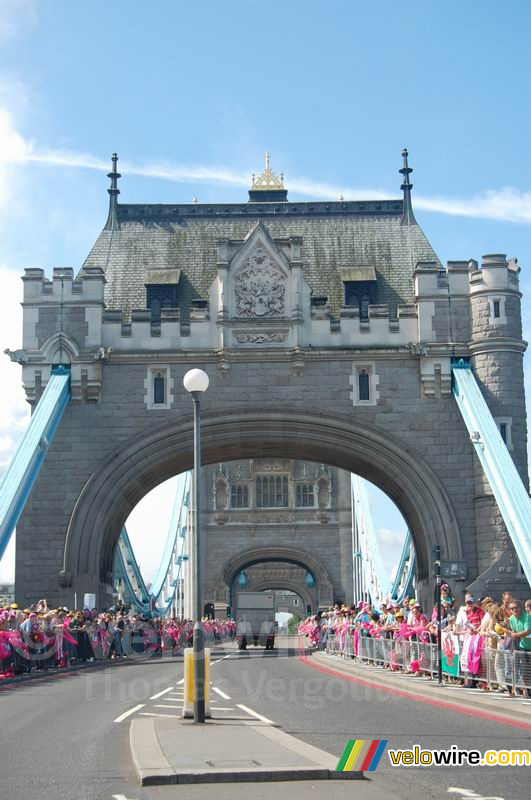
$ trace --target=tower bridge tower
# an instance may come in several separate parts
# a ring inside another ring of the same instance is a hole
[[[207,371],[211,383],[203,401],[203,456],[205,465],[252,459],[282,459],[327,465],[335,470],[360,474],[381,488],[398,505],[411,531],[417,554],[417,593],[428,602],[432,595],[432,547],[440,544],[445,559],[463,563],[468,584],[497,587],[510,578],[513,590],[522,585],[497,505],[486,484],[452,391],[452,358],[470,359],[492,413],[498,419],[522,478],[526,480],[526,432],[518,267],[503,256],[485,256],[482,265],[462,260],[443,266],[413,215],[411,169],[404,151],[402,197],[391,200],[290,201],[283,177],[273,172],[269,156],[262,174],[254,178],[248,201],[240,203],[146,205],[119,203],[117,157],[113,156],[108,219],[80,270],[54,270],[51,281],[40,268],[25,270],[23,348],[9,355],[20,364],[28,402],[35,404],[47,383],[54,363],[66,363],[70,369],[72,396],[17,527],[16,589],[19,605],[47,596],[51,605],[72,605],[75,594],[96,593],[98,606],[108,605],[112,589],[113,555],[122,525],[137,502],[157,484],[192,467],[192,413],[181,379],[191,365]],[[340,571],[353,553],[333,550],[324,534],[312,550],[302,537],[295,548],[286,531],[276,541],[270,529],[268,544],[279,555],[290,548],[326,591],[326,598],[348,594]],[[216,584],[207,567],[202,588],[204,602],[215,602]],[[239,568],[232,544],[225,554],[233,569]],[[203,549],[201,557],[209,566],[209,553]]]

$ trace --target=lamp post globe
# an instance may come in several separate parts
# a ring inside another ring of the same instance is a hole
[[[184,375],[183,382],[184,387],[190,394],[199,393],[204,393],[207,389],[209,385],[209,379],[207,373],[198,368],[193,368]]]

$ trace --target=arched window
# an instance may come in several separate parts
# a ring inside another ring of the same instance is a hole
[[[374,286],[367,282],[349,281],[344,281],[345,301],[345,305],[359,308],[360,319],[365,320],[369,319],[369,305],[374,302]]]
[[[153,298],[150,305],[151,313],[151,318],[153,322],[159,322],[161,317],[161,304],[159,298]]]
[[[231,508],[236,509],[249,508],[249,497],[248,486],[244,485],[231,485]]]
[[[370,400],[370,373],[365,369],[361,369],[358,374],[358,399],[361,401],[366,401]]]
[[[369,320],[369,306],[371,302],[370,295],[366,293],[362,293],[360,300],[360,318],[365,320]]]
[[[305,483],[307,484],[297,484],[296,489],[296,507],[314,507],[314,488],[313,484]]]
[[[154,405],[165,405],[166,401],[165,380],[165,375],[161,372],[157,372],[153,379],[153,401]]]
[[[256,504],[258,508],[267,508],[288,507],[288,480],[286,476],[261,476],[256,478]]]
[[[151,322],[160,322],[162,308],[177,308],[177,285],[169,284],[154,284],[152,285],[146,285],[147,294],[146,299],[147,308],[151,310]]]

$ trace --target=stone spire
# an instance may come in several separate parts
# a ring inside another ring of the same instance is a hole
[[[117,185],[117,181],[121,176],[117,169],[117,165],[118,157],[116,153],[113,153],[112,158],[112,167],[111,172],[107,175],[111,180],[111,185],[108,191],[110,196],[109,207],[109,214],[107,224],[113,224],[116,220],[117,215],[118,195],[120,192]]]
[[[403,176],[403,181],[401,188],[403,191],[403,209],[402,224],[417,224],[413,213],[411,198],[411,191],[414,185],[410,182],[409,177],[413,169],[408,166],[408,152],[407,148],[402,149],[403,165],[399,171]]]

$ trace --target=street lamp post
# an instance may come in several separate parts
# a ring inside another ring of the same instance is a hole
[[[194,411],[194,460],[193,483],[193,534],[191,544],[193,595],[193,608],[195,620],[193,631],[194,691],[194,723],[205,723],[205,673],[204,650],[204,634],[201,621],[202,616],[200,582],[200,549],[199,545],[200,533],[200,492],[201,470],[200,415],[200,398],[209,386],[209,376],[202,370],[195,368],[186,373],[183,380],[184,387],[192,396]]]

